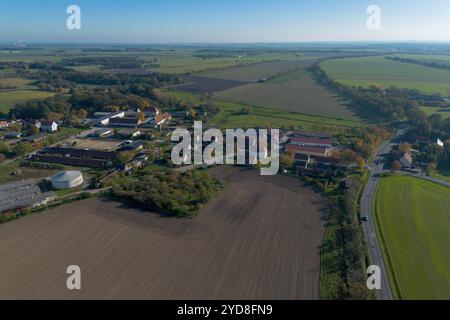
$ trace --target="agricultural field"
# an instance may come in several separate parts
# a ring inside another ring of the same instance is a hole
[[[28,79],[13,77],[15,78],[0,78],[0,90],[11,89],[15,89],[23,87],[29,85],[32,81]]]
[[[320,246],[324,235],[324,226],[329,204],[322,196],[305,187],[297,180],[285,176],[263,177],[255,170],[222,167],[213,170],[212,175],[228,181],[228,187],[193,220],[162,217],[158,214],[131,209],[119,203],[94,198],[56,208],[0,226],[0,266],[2,273],[0,280],[0,298],[5,299],[186,299],[319,299]],[[66,290],[66,267],[75,263],[81,267],[83,276],[83,290],[77,292]]]
[[[196,94],[203,94],[205,93],[212,94],[228,89],[246,84],[246,82],[239,81],[233,80],[219,79],[202,77],[200,76],[191,75],[187,76],[183,76],[183,80],[187,83],[182,85],[177,86],[177,90]]]
[[[308,74],[299,71],[290,76],[295,80],[289,80],[289,74],[281,77],[281,79],[275,78],[272,82],[251,84],[237,87],[221,92],[215,96],[215,99],[224,101],[263,107],[267,107],[274,108],[290,112],[307,114],[338,119],[353,120],[360,120],[340,99],[316,83]]]
[[[12,91],[6,91],[0,92],[0,112],[7,112],[15,105],[21,102],[44,99],[55,95],[55,93],[48,92],[36,90],[16,90]]]
[[[233,80],[247,82],[255,82],[262,79],[267,78],[296,69],[300,67],[305,67],[309,65],[314,61],[311,57],[306,56],[295,60],[280,60],[262,63],[258,63],[249,65],[223,69],[199,74],[204,77],[222,79]]]
[[[412,59],[425,62],[430,62],[437,63],[450,66],[450,55],[428,55],[408,54],[397,54],[395,55],[390,55],[393,57],[397,57],[405,59]]]
[[[450,252],[447,247],[450,242],[449,214],[450,210],[450,189],[428,181],[406,176],[390,176],[382,179],[377,191],[374,203],[379,232],[384,246],[385,258],[388,262],[389,276],[394,295],[399,299],[450,299]]]
[[[443,115],[441,116],[445,119],[450,118],[450,108],[431,107],[421,107],[421,108],[427,115],[438,114]]]
[[[220,113],[213,118],[207,123],[211,126],[223,129],[232,128],[263,128],[269,126],[273,128],[293,128],[313,131],[340,132],[344,129],[367,126],[367,124],[361,121],[343,120],[290,112],[274,108],[251,106],[251,113],[244,113],[243,110],[247,105],[217,100],[213,102],[220,108]],[[167,95],[183,101],[190,101],[193,103],[200,103],[202,99],[200,95],[176,91],[162,91]]]
[[[321,65],[325,72],[333,79],[346,85],[368,87],[373,84],[378,84],[384,87],[396,86],[402,88],[416,89],[428,93],[434,93],[438,92],[446,96],[450,94],[450,71],[431,68],[423,66],[388,60],[383,56],[374,56],[372,57],[350,58],[330,60],[322,63]]]

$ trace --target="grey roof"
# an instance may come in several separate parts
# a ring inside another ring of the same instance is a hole
[[[54,195],[51,193],[47,194],[43,194],[40,189],[36,184],[34,180],[26,180],[0,185],[0,212],[17,208],[22,207],[26,207],[34,205],[39,203],[43,201],[47,198]]]
[[[51,180],[56,182],[57,181],[61,182],[65,181],[69,181],[77,178],[83,175],[82,174],[80,171],[65,171],[63,172],[58,173],[51,177]]]

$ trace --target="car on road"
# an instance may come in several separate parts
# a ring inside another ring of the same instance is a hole
[[[367,216],[365,216],[360,219],[364,222],[368,222],[369,221],[369,217]]]

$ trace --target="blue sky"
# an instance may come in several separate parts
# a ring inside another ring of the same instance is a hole
[[[73,42],[119,42],[142,43],[205,42],[291,42],[314,41],[450,41],[450,0],[308,0],[118,0],[0,0],[0,41]],[[366,29],[366,8],[372,4],[377,4],[382,10],[381,30],[374,31]],[[65,9],[73,3],[81,7],[82,30],[69,31],[66,27],[67,14]]]

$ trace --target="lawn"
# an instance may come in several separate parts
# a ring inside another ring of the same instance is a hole
[[[432,93],[439,92],[445,95],[449,95],[450,85],[450,71],[431,68],[423,66],[393,61],[385,59],[384,56],[373,56],[375,57],[350,58],[330,60],[322,63],[321,65],[325,72],[332,78],[346,85],[368,87],[373,84],[378,84],[384,87],[395,86],[403,88],[417,89],[424,92]]]
[[[8,112],[15,104],[31,100],[35,100],[44,99],[55,95],[55,93],[48,92],[35,90],[16,90],[12,91],[8,91],[0,92],[0,111],[4,112]]]
[[[428,181],[406,176],[390,176],[382,179],[378,188],[374,203],[378,226],[378,230],[383,240],[385,257],[388,262],[389,277],[395,297],[399,299],[450,299],[450,251],[448,250],[450,241],[449,215],[450,209],[450,189]]]

